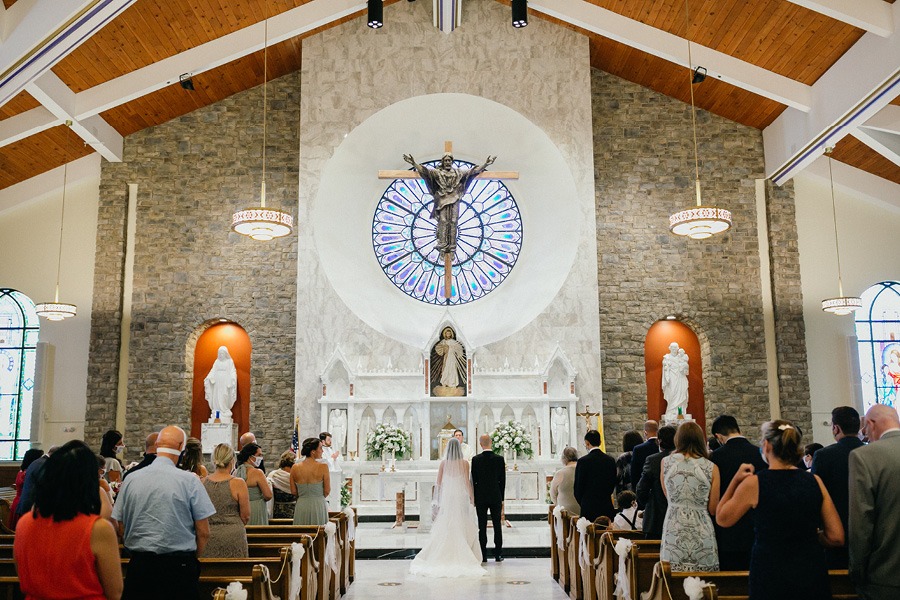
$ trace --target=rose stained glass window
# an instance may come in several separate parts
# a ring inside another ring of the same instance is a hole
[[[522,221],[517,202],[501,180],[477,179],[460,201],[456,250],[452,265],[450,305],[460,305],[482,298],[502,283],[512,270],[520,253],[523,237]],[[381,268],[394,285],[412,298],[431,304],[447,305],[444,295],[444,264],[436,248],[436,221],[430,217],[433,200],[422,179],[396,179],[387,188],[376,207],[372,230],[374,251]],[[473,168],[474,164],[458,160],[453,163],[458,168]],[[439,166],[439,160],[422,163],[430,167]]]

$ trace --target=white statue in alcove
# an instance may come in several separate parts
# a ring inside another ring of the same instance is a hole
[[[217,358],[204,381],[205,398],[209,405],[211,411],[210,422],[214,422],[217,417],[222,423],[232,423],[232,408],[236,401],[237,384],[236,367],[226,346],[219,346]]]
[[[680,348],[676,341],[669,344],[670,352],[663,357],[662,363],[663,367],[662,382],[663,395],[666,402],[665,416],[667,420],[678,419],[679,408],[686,415],[688,404],[688,388],[689,358],[684,349]]]

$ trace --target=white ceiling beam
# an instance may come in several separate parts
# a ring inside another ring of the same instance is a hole
[[[528,5],[530,9],[570,23],[576,26],[685,67],[689,67],[687,40],[667,32],[628,18],[590,3],[584,0],[531,0]],[[801,111],[808,111],[811,107],[811,91],[809,86],[699,44],[692,43],[693,67],[702,66],[707,69],[708,75]]]
[[[226,35],[79,93],[77,99],[78,118],[86,118],[156,91],[178,81],[179,76],[183,74],[195,75],[221,66],[262,49],[264,45],[264,24],[260,22]],[[268,45],[273,45],[305,33],[366,8],[365,2],[358,0],[315,0],[270,18],[268,25]]]
[[[21,11],[28,10],[23,14],[15,10],[20,2],[15,3],[7,15],[9,23],[16,21],[14,28],[8,32],[0,46],[0,106],[18,94],[29,83],[47,71],[64,57],[132,4],[136,0],[35,0],[22,5]],[[21,19],[13,19],[13,15],[20,15]]]
[[[883,37],[889,37],[894,32],[894,19],[889,4],[882,0],[787,0],[790,2],[827,16],[834,19]]]
[[[782,185],[813,162],[829,146],[834,146],[846,135],[873,117],[900,93],[900,33],[895,32],[888,38],[869,33],[864,34],[812,87],[812,110],[807,113],[789,108],[763,131],[766,173],[777,185]],[[893,22],[900,22],[900,1],[891,5]]]
[[[123,157],[123,137],[103,119],[96,115],[80,119],[75,116],[76,95],[52,71],[48,71],[40,77],[26,86],[27,91],[61,122],[72,120],[72,130],[106,159],[113,162],[121,162]]]
[[[900,135],[877,130],[862,126],[853,130],[850,134],[898,166],[900,166]]]
[[[864,123],[864,127],[868,129],[873,129],[893,134],[900,135],[900,105],[889,104],[882,109],[875,115]]]
[[[60,124],[60,120],[45,107],[41,106],[0,121],[0,147],[11,144],[46,130]]]

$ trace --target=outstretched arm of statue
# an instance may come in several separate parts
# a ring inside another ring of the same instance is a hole
[[[421,172],[424,167],[415,161],[415,160],[411,154],[403,154],[403,160],[409,164],[417,171]]]
[[[486,160],[484,164],[473,169],[471,175],[476,176],[481,173],[485,171],[487,167],[494,163],[496,159],[496,156],[491,156],[489,155]]]

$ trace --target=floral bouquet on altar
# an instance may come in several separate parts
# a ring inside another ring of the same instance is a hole
[[[366,441],[366,450],[368,458],[371,460],[375,457],[383,456],[386,453],[392,453],[396,458],[411,452],[411,445],[410,434],[401,428],[397,426],[386,424],[378,424],[373,430],[368,433]]]
[[[534,453],[532,445],[532,441],[521,423],[517,421],[507,421],[509,422],[499,424],[491,434],[492,443],[493,447],[502,450],[504,453],[509,452],[521,456],[531,458]]]

